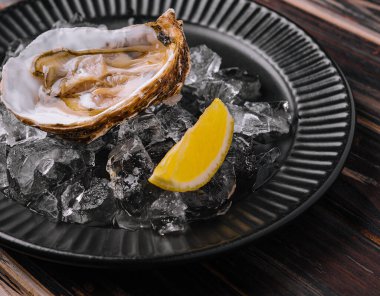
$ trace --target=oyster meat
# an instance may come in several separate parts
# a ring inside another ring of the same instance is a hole
[[[176,20],[174,10],[170,9],[154,22],[112,30],[85,27],[53,29],[40,35],[22,51],[18,57],[10,58],[3,68],[1,87],[2,100],[6,107],[22,122],[59,135],[64,138],[85,142],[90,142],[104,134],[112,127],[124,120],[134,116],[144,109],[178,94],[182,87],[190,68],[189,50],[182,28],[182,21]]]

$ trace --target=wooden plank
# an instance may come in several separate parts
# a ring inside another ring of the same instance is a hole
[[[1,289],[10,295],[14,294],[23,295],[35,295],[48,296],[53,294],[48,290],[28,272],[17,262],[11,257],[2,249],[0,249],[0,281]]]
[[[324,7],[323,3],[319,2],[292,0],[283,0],[288,4],[305,12],[306,13],[314,16],[337,27],[361,38],[364,40],[371,42],[377,45],[380,45],[380,33],[368,26],[363,25],[355,20],[350,19],[341,17],[342,15],[342,11],[336,12],[329,8],[331,6]],[[359,3],[356,7],[360,8],[361,5]],[[338,3],[335,1],[329,1],[332,2]],[[343,8],[346,6],[340,6]],[[345,13],[348,10],[344,10]]]

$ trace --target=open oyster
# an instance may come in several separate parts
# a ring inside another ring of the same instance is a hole
[[[154,22],[131,26],[116,30],[110,30],[83,27],[54,29],[46,32],[39,36],[16,57],[9,59],[3,68],[3,77],[1,85],[2,99],[7,108],[25,123],[59,135],[64,138],[87,142],[91,141],[107,132],[110,128],[127,118],[132,117],[149,105],[160,102],[179,93],[190,68],[189,51],[182,28],[182,22],[176,20],[174,10],[170,9]]]

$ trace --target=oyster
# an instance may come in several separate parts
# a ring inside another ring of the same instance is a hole
[[[190,69],[189,51],[182,28],[182,21],[176,20],[174,10],[170,9],[154,22],[131,26],[116,30],[83,27],[54,29],[41,34],[21,52],[19,56],[9,59],[3,68],[1,87],[2,100],[6,107],[15,114],[18,119],[25,123],[39,128],[45,131],[57,134],[64,138],[85,142],[89,142],[104,134],[112,127],[124,120],[132,117],[152,104],[158,103],[178,94]]]

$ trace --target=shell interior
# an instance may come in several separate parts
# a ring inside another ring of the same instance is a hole
[[[14,99],[3,100],[7,107],[19,117],[25,117],[38,125],[49,124],[64,125],[81,122],[97,116],[107,109],[117,109],[119,104],[126,104],[128,98],[139,94],[139,90],[153,79],[159,79],[160,74],[172,58],[173,53],[170,47],[164,45],[157,39],[157,35],[154,29],[146,25],[136,25],[116,30],[109,30],[98,28],[63,28],[48,31],[38,37],[16,58],[11,58],[4,67],[2,88],[3,96]]]

